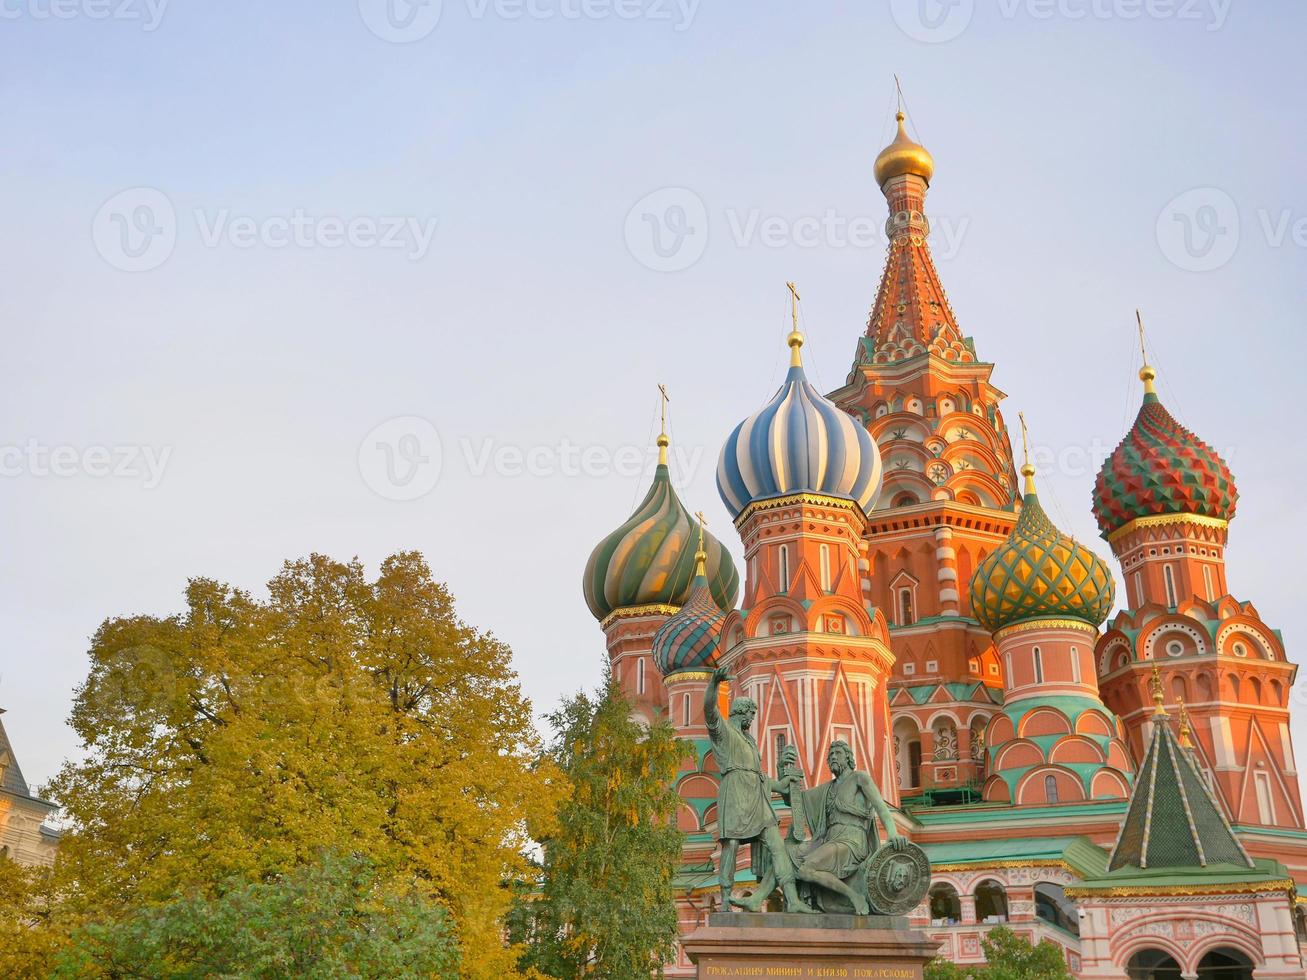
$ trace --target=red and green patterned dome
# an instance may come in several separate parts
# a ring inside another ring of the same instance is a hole
[[[1153,388],[1153,370],[1146,367],[1140,374],[1146,385],[1145,400],[1131,429],[1100,470],[1094,490],[1093,510],[1104,538],[1136,519],[1167,515],[1188,514],[1227,521],[1234,516],[1238,496],[1232,474],[1218,453],[1178,422],[1160,402]]]

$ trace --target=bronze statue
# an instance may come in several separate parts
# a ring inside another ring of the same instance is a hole
[[[791,805],[793,821],[786,849],[800,886],[801,897],[824,912],[865,914],[902,914],[918,904],[929,888],[930,868],[924,852],[899,834],[889,809],[870,775],[855,768],[851,746],[837,739],[831,746],[827,758],[834,779],[811,789],[803,789],[796,748],[788,746],[779,759],[777,791]],[[760,885],[751,898],[735,902],[743,908],[758,911],[776,886],[778,877],[772,868],[764,866]],[[888,843],[879,847],[873,816],[884,827]]]
[[[718,690],[722,682],[732,679],[725,668],[717,668],[705,690],[704,710],[714,758],[721,773],[717,812],[721,850],[719,873],[723,912],[731,908],[737,854],[740,843],[750,843],[755,874],[765,864],[770,865],[772,890],[778,882],[783,892],[786,911],[814,912],[797,896],[794,871],[771,804],[772,792],[783,792],[780,783],[767,777],[762,771],[760,754],[756,741],[748,732],[758,711],[752,699],[740,698],[732,702],[728,719],[722,719],[718,706]]]

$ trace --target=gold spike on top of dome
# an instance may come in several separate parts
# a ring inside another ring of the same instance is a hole
[[[1160,670],[1155,663],[1152,669],[1152,674],[1149,685],[1154,705],[1154,717],[1165,717],[1169,716],[1164,704],[1165,699]]]
[[[805,341],[804,337],[798,326],[798,303],[801,298],[794,282],[787,282],[787,287],[791,295],[792,330],[786,339],[791,351],[790,367],[802,367],[802,362],[800,351]]]
[[[1145,342],[1145,332],[1140,312],[1137,308],[1136,313],[1140,343],[1141,352],[1143,359],[1143,363],[1139,373],[1139,378],[1144,383],[1146,395],[1156,395],[1156,389],[1155,384],[1156,372],[1154,368],[1148,364]]]
[[[1031,464],[1028,437],[1028,431],[1023,412],[1019,412],[1018,416],[1021,428],[1023,452],[1023,465],[1020,470],[1024,480],[1023,494],[1031,495],[1036,493],[1034,478],[1036,471],[1035,467]]]
[[[874,164],[874,172],[878,185],[882,187],[893,178],[906,175],[918,176],[928,185],[934,173],[934,159],[924,147],[910,138],[906,132],[901,89],[896,75],[895,79],[899,102],[896,118],[898,129],[895,139],[879,153]]]
[[[1179,718],[1178,741],[1182,748],[1193,749],[1193,744],[1191,738],[1191,726],[1189,716],[1182,696],[1178,701],[1179,711]]]
[[[660,394],[660,434],[657,440],[657,444],[659,452],[658,464],[664,466],[668,465],[668,448],[670,440],[667,434],[666,417],[666,409],[670,399],[665,385],[660,383],[658,387]]]
[[[705,565],[707,557],[707,553],[704,549],[704,544],[705,530],[707,521],[702,511],[695,513],[699,526],[698,543],[697,550],[695,554],[696,566],[696,576],[701,576],[705,575]]]

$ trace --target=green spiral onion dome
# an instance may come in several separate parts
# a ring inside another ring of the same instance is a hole
[[[595,618],[602,621],[618,609],[651,605],[681,606],[687,601],[695,575],[695,547],[698,537],[698,526],[677,496],[664,458],[659,464],[647,495],[629,518],[595,547],[586,565],[582,585],[586,602]],[[732,609],[738,596],[739,575],[726,548],[710,534],[705,534],[706,580],[711,597],[720,609]]]
[[[1098,473],[1093,496],[1093,510],[1104,538],[1137,519],[1185,513],[1228,522],[1235,514],[1238,493],[1229,467],[1213,449],[1176,421],[1159,400],[1153,387],[1154,370],[1147,366],[1139,373],[1146,386],[1144,402],[1132,427]]]
[[[972,614],[991,633],[1022,621],[1047,618],[1079,620],[1097,628],[1113,608],[1114,583],[1107,565],[1094,553],[1060,532],[1043,511],[1033,485],[1033,468],[1028,465],[1021,470],[1026,477],[1026,488],[1022,511],[1008,539],[978,566],[970,583]]]

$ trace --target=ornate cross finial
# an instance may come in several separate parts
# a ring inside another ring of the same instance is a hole
[[[665,466],[668,462],[667,448],[669,444],[666,422],[667,408],[670,399],[665,384],[658,383],[658,387],[660,398],[660,434],[657,440],[659,451],[659,464]]]
[[[801,298],[794,282],[787,282],[786,284],[791,296],[792,331],[789,335],[787,341],[791,349],[791,367],[802,367],[800,349],[804,342],[804,338],[798,327],[798,304]]]
[[[1155,662],[1152,669],[1152,674],[1149,684],[1154,706],[1154,717],[1166,717],[1167,715],[1164,704],[1165,699],[1160,669]]]
[[[1190,719],[1187,710],[1183,697],[1178,698],[1179,714],[1178,740],[1181,747],[1188,749],[1192,748]]]
[[[893,76],[895,82],[897,102],[897,111],[900,116],[903,112],[903,94],[899,76],[895,73]]]
[[[1023,454],[1023,465],[1020,472],[1024,478],[1024,494],[1032,494],[1036,492],[1034,482],[1035,468],[1030,461],[1028,430],[1023,411],[1019,412],[1018,416],[1021,429]]]
[[[792,325],[794,330],[798,331],[798,304],[801,298],[796,286],[795,282],[787,282],[786,284],[791,296]]]
[[[695,513],[699,526],[698,547],[695,555],[696,563],[696,576],[702,575],[706,575],[706,561],[707,555],[705,547],[705,530],[707,522],[706,518],[702,511]]]
[[[1139,373],[1140,379],[1144,382],[1146,394],[1156,394],[1154,382],[1157,373],[1148,363],[1145,338],[1145,330],[1140,312],[1137,308],[1136,313],[1140,347],[1142,358],[1142,366]]]

